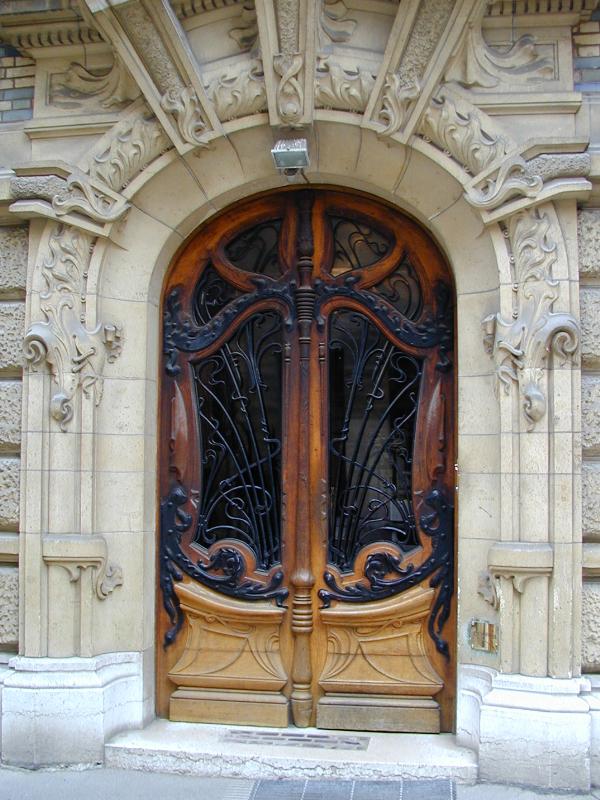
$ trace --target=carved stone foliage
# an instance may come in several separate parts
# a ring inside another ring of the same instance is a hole
[[[155,118],[145,110],[121,121],[111,132],[108,143],[91,158],[88,170],[90,177],[100,180],[115,191],[120,191],[151,162],[172,146],[163,129]]]
[[[498,312],[483,319],[484,347],[494,359],[498,378],[507,393],[513,383],[518,383],[528,430],[532,430],[545,414],[547,405],[542,379],[550,350],[554,352],[563,363],[576,353],[579,343],[579,325],[571,313],[551,311],[559,295],[558,283],[552,277],[552,267],[557,257],[557,246],[548,216],[538,209],[521,211],[510,219],[508,233],[512,248],[515,267],[516,306],[511,321],[506,321]]]
[[[343,0],[320,0],[320,5],[317,31],[318,29],[319,44],[322,50],[327,48],[330,43],[345,43],[350,40],[357,25],[357,21],[349,16],[349,10]]]
[[[230,71],[204,80],[204,85],[207,95],[214,105],[219,119],[224,121],[265,111],[267,107],[267,99],[261,59],[253,59],[249,66],[245,63]]]
[[[229,36],[236,41],[241,51],[254,51],[258,43],[258,24],[254,0],[246,0],[243,5],[241,16],[241,24],[233,28],[229,32]]]
[[[91,70],[79,63],[72,63],[66,73],[53,75],[51,80],[49,98],[51,104],[67,107],[99,107],[104,108],[121,107],[134,100],[140,95],[140,89],[127,70],[118,56],[115,56],[114,63],[109,69]]]
[[[422,0],[414,22],[412,30],[400,62],[395,70],[386,75],[379,113],[379,121],[385,125],[381,135],[392,135],[402,127],[408,110],[418,96],[421,88],[421,81],[435,49],[449,19],[455,4],[454,0]]]
[[[317,66],[315,88],[315,106],[363,113],[365,109],[376,80],[376,74],[370,71],[361,69],[351,71],[334,62],[329,58],[321,58]]]
[[[474,106],[468,111],[460,111],[451,97],[442,88],[433,99],[421,122],[420,131],[424,138],[446,152],[468,172],[475,175],[485,169],[495,161],[505,156],[510,146],[508,139],[486,129],[486,118]]]
[[[455,81],[466,87],[496,88],[504,81],[514,84],[525,83],[535,80],[552,79],[554,71],[549,60],[539,56],[534,37],[527,35],[520,37],[517,42],[504,52],[487,44],[483,36],[480,17],[478,23],[470,26],[460,52],[450,62],[444,78],[448,81]]]
[[[487,174],[467,188],[465,197],[473,206],[488,210],[496,209],[512,197],[523,197],[534,198],[538,196],[547,182],[560,178],[571,178],[584,177],[589,174],[591,163],[589,153],[543,154],[526,161],[519,153],[506,158]]]
[[[74,414],[73,400],[79,388],[97,404],[101,401],[103,379],[102,375],[105,361],[113,362],[121,351],[122,333],[120,325],[107,321],[100,321],[92,330],[86,326],[85,293],[88,266],[93,246],[93,238],[72,227],[57,225],[50,239],[49,250],[40,267],[46,287],[40,294],[40,308],[44,319],[33,322],[26,334],[24,342],[25,358],[33,368],[45,362],[51,371],[54,386],[50,402],[50,415],[59,423],[61,430],[65,431]]]

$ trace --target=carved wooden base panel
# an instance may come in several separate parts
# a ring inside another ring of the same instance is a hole
[[[267,602],[246,603],[217,594],[199,584],[187,582],[176,585],[176,592],[185,618],[186,638],[184,649],[175,665],[169,670],[168,677],[179,688],[170,696],[170,719],[177,720],[284,726],[288,724],[288,699],[280,692],[288,680],[280,657],[279,638],[284,609],[276,607]]]
[[[341,605],[319,611],[327,632],[328,654],[319,682],[326,695],[318,703],[317,724],[321,727],[374,730],[440,732],[439,706],[432,698],[443,689],[443,682],[432,666],[425,648],[426,627],[435,591],[418,586],[398,597],[363,605]]]

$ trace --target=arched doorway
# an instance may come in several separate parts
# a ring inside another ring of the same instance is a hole
[[[158,713],[180,720],[284,726],[291,720],[298,726],[401,731],[435,731],[452,729],[455,657],[454,608],[454,457],[453,288],[448,268],[435,245],[416,224],[379,201],[351,193],[310,188],[285,191],[239,203],[206,224],[181,252],[168,274],[163,295],[160,448],[160,608],[158,626]]]

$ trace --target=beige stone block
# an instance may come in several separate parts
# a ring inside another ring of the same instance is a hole
[[[118,359],[105,370],[106,376],[124,378],[144,378],[148,373],[148,364],[158,365],[159,356],[158,349],[158,338],[159,332],[155,326],[149,325],[148,316],[149,305],[138,301],[123,300],[112,298],[107,298],[102,300],[102,318],[113,320],[122,326],[124,345]]]
[[[500,473],[500,437],[494,434],[482,435],[464,433],[459,437],[458,446],[458,465],[460,474],[471,473]]]
[[[116,434],[144,434],[146,425],[146,398],[147,382],[141,379],[123,378],[115,378],[111,377],[105,379],[104,384],[103,398],[98,410],[97,432],[101,433]]]
[[[473,649],[470,644],[469,634],[470,622],[474,619],[498,623],[497,612],[490,603],[486,601],[480,589],[491,599],[491,595],[485,591],[490,588],[484,576],[487,572],[490,541],[486,539],[468,539],[460,537],[458,544],[458,570],[457,581],[458,623],[457,638],[459,663],[467,664],[471,663],[480,664],[493,668],[499,668],[499,654]]]
[[[0,304],[0,340],[2,344],[0,348],[0,369],[15,371],[21,368],[23,362],[22,345],[24,333],[25,311],[24,302],[5,302]]]
[[[22,385],[20,381],[0,381],[0,451],[18,451],[21,439],[21,413]]]
[[[103,297],[146,302],[148,295],[148,289],[154,270],[160,270],[161,276],[160,285],[171,258],[183,241],[180,236],[154,218],[133,207],[115,234],[117,244],[110,247],[106,254],[99,294]]]
[[[459,476],[458,502],[458,513],[460,536],[469,539],[473,538],[493,540],[500,536],[500,503],[501,499],[500,484],[500,476],[496,474],[474,474],[466,473]]]
[[[579,45],[578,48],[578,55],[581,57],[596,57],[600,55],[600,45]]]
[[[580,291],[581,317],[582,337],[581,346],[583,365],[594,369],[600,366],[600,288],[584,286]]]
[[[361,138],[364,132],[357,126],[344,126],[331,122],[319,122],[318,127],[318,138],[317,159],[315,168],[318,173],[327,173],[347,175],[351,175],[359,157]],[[344,147],[340,147],[340,140],[343,136]]]
[[[582,592],[582,672],[600,672],[600,582],[584,582]]]
[[[579,271],[581,275],[589,275],[593,276],[600,275],[600,209],[596,208],[585,208],[579,210],[577,216],[578,243],[579,245]]]
[[[0,567],[0,648],[16,648],[18,641],[18,568],[14,567]]]
[[[24,226],[9,226],[0,228],[0,295],[4,294],[23,293],[26,286],[26,281],[28,250],[28,228]]]
[[[485,375],[483,376],[461,376],[459,381],[458,398],[458,424],[460,433],[466,432],[470,434],[496,434],[500,431],[498,403],[495,391],[495,375]]]
[[[0,458],[0,529],[9,530],[14,530],[18,529],[19,521],[19,488],[20,460],[17,458],[6,458]]]
[[[395,194],[400,204],[423,220],[428,220],[449,209],[463,195],[463,190],[459,183],[446,170],[415,150],[411,154],[410,160],[396,189]]]
[[[100,533],[121,533],[126,534],[139,532],[143,530],[144,510],[144,494],[145,474],[138,472],[118,472],[116,464],[115,471],[97,473],[96,478],[95,509],[95,530]]]
[[[586,455],[600,455],[600,376],[583,374],[582,377],[582,444],[583,450]]]
[[[594,462],[588,463],[584,462],[582,469],[582,526],[584,537],[600,538],[600,464]]]

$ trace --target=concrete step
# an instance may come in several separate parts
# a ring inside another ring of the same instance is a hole
[[[472,784],[477,781],[477,759],[473,751],[457,746],[452,734],[404,734],[328,731],[313,729],[276,729],[181,723],[157,719],[144,729],[123,733],[114,737],[105,747],[106,767],[216,777],[256,779],[285,778],[367,780],[419,779],[424,778],[453,780],[459,783]]]

